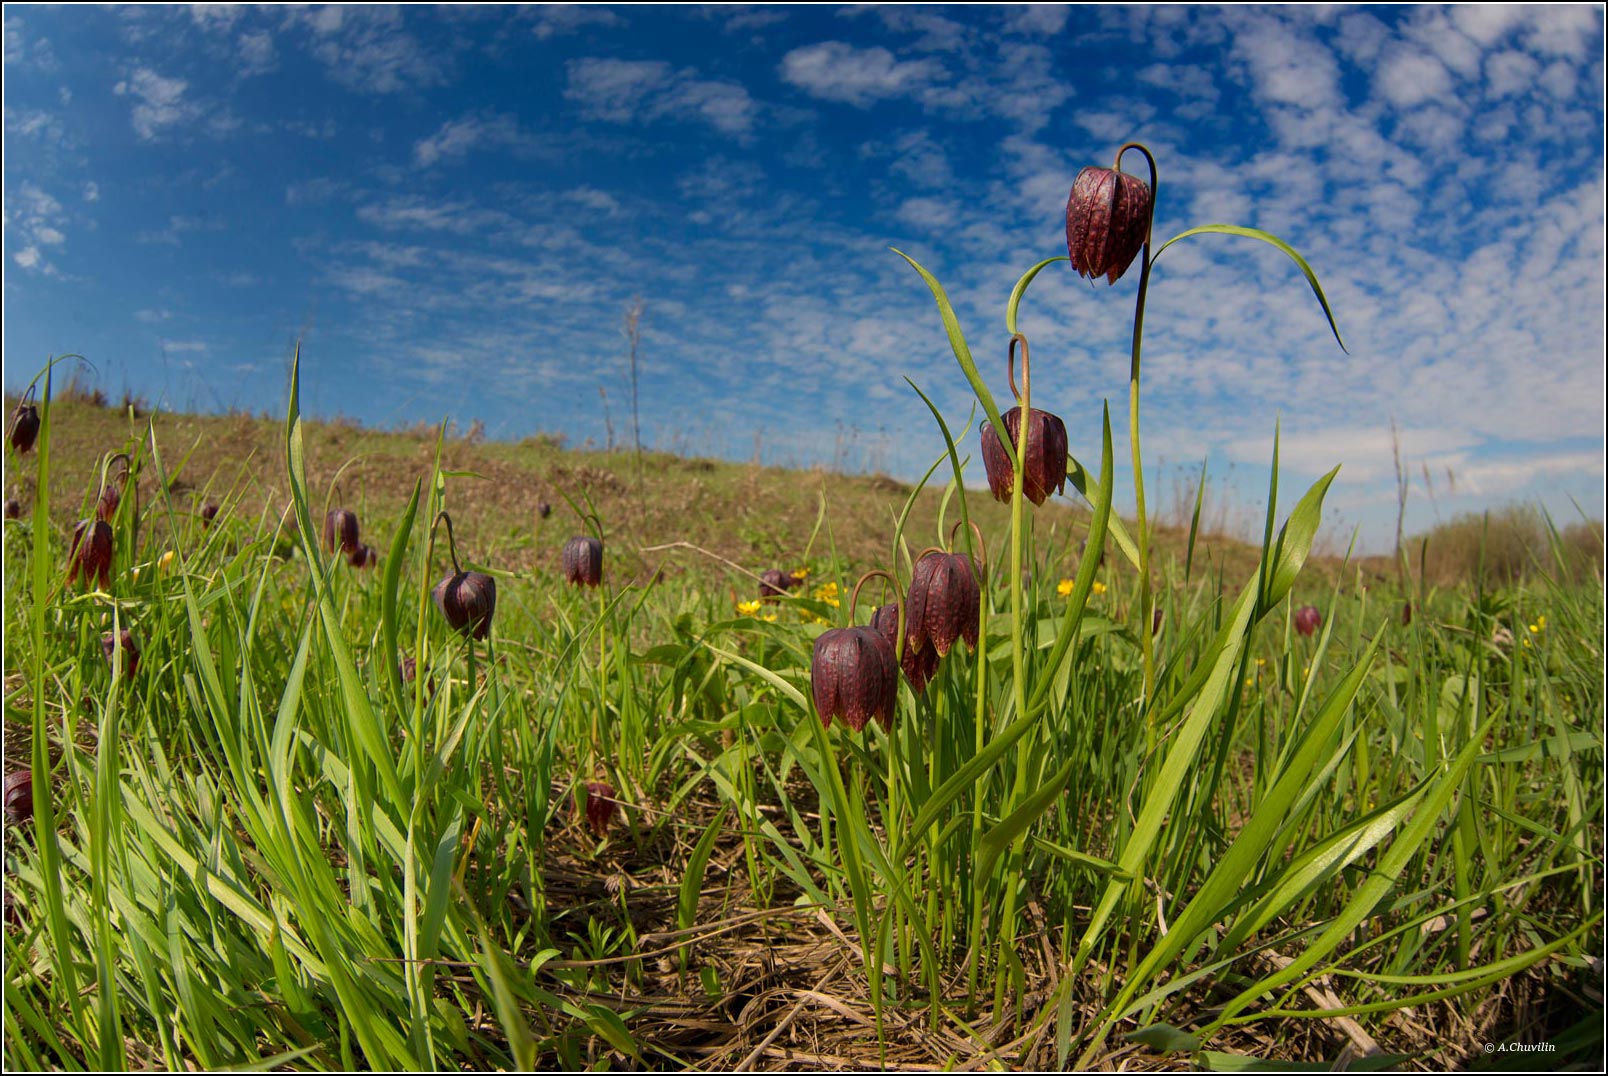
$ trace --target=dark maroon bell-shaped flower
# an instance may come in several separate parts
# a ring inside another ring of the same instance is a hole
[[[82,520],[75,527],[69,559],[68,585],[75,583],[81,572],[86,582],[96,580],[102,589],[108,588],[113,558],[113,530],[106,522],[99,520]]]
[[[344,552],[350,557],[360,546],[358,520],[354,513],[345,509],[333,509],[326,516],[323,533],[324,545],[327,553]]]
[[[34,809],[33,794],[33,778],[31,769],[20,769],[6,775],[3,787],[3,809],[5,818],[14,824],[26,822],[32,818]]]
[[[477,640],[484,640],[488,634],[495,607],[496,593],[495,579],[484,573],[459,571],[440,581],[432,592],[435,602],[452,629],[461,634],[470,635]]]
[[[203,507],[200,514],[204,530],[209,528],[215,520],[219,510],[219,506],[213,502],[208,502]]]
[[[1071,189],[1066,210],[1066,231],[1069,256],[1073,270],[1090,280],[1104,275],[1112,285],[1124,274],[1143,247],[1149,231],[1153,201],[1152,190],[1138,177],[1108,168],[1085,167],[1078,174]]]
[[[117,634],[106,633],[102,636],[101,643],[102,652],[110,666],[113,662],[115,653],[121,649],[125,677],[130,678],[135,676],[140,660],[140,651],[129,630],[123,630]]]
[[[970,648],[977,647],[980,592],[977,574],[968,556],[934,550],[923,555],[916,563],[907,598],[906,647],[919,652],[930,645],[940,657],[947,655],[957,638],[964,638]]]
[[[350,566],[360,569],[371,568],[378,564],[378,556],[372,546],[365,543],[359,545],[356,550],[348,553],[348,562]]]
[[[1322,624],[1322,615],[1314,606],[1308,605],[1299,609],[1294,615],[1293,619],[1296,630],[1303,636],[1310,637]]]
[[[22,510],[19,500],[14,499],[7,499],[5,503],[5,519],[20,519]]]
[[[814,703],[823,725],[829,727],[832,716],[838,716],[857,733],[873,717],[886,729],[891,730],[897,695],[897,681],[900,672],[892,643],[875,627],[848,627],[827,630],[818,637],[814,645],[811,663],[811,686]]]
[[[603,544],[598,538],[587,536],[576,536],[568,540],[562,550],[562,570],[565,578],[571,585],[595,587],[601,584],[603,569]]]
[[[13,414],[10,428],[8,432],[8,438],[13,448],[20,453],[26,453],[32,450],[41,425],[37,407],[31,403],[24,402],[19,405]]]
[[[939,654],[930,644],[919,650],[907,643],[900,658],[900,665],[906,679],[917,694],[921,693],[936,674],[939,664]],[[872,616],[871,626],[880,632],[896,652],[899,606],[895,601],[879,607]]]
[[[547,502],[540,502],[537,506],[537,513],[540,519],[548,519],[552,510],[551,505]]]
[[[1067,475],[1068,441],[1064,423],[1057,415],[1030,408],[1023,480],[1023,494],[1037,506],[1042,505],[1052,492],[1062,492]],[[989,422],[982,425],[982,456],[991,492],[997,501],[1008,504],[1011,500],[1014,475],[1010,456]],[[1001,417],[1013,448],[1020,442],[1021,407],[1005,411]]]
[[[615,798],[616,793],[612,786],[605,782],[595,781],[587,783],[584,805],[584,812],[589,826],[596,838],[601,839],[605,837],[609,826],[619,811],[619,806]]]
[[[772,599],[783,595],[789,587],[791,582],[791,576],[778,569],[769,569],[760,573],[760,580],[759,595],[761,599]]]

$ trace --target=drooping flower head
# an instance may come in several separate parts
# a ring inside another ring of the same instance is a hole
[[[1063,491],[1067,474],[1068,440],[1065,426],[1059,416],[1028,406],[1026,451],[1024,455],[1023,494],[1036,505],[1042,505],[1051,493]],[[1009,450],[991,423],[984,422],[981,430],[982,456],[991,493],[1000,503],[1010,503],[1015,477],[1011,456],[1020,443],[1024,409],[1020,405],[1001,414],[1010,446]],[[1011,385],[1019,400],[1027,400],[1030,389],[1030,367],[1026,338],[1017,333],[1011,340],[1008,367]],[[1021,391],[1016,391],[1014,354],[1017,342],[1021,342],[1023,375]]]
[[[940,661],[938,653],[930,644],[919,650],[907,643],[899,657],[900,667],[907,681],[916,693],[920,694],[936,674]],[[880,632],[897,653],[899,602],[890,602],[877,608],[871,619],[871,626]]]
[[[792,577],[778,569],[767,569],[760,573],[760,580],[759,593],[761,599],[769,600],[782,596],[793,584]]]
[[[1143,248],[1149,236],[1154,201],[1152,188],[1137,177],[1118,170],[1090,166],[1080,170],[1072,186],[1066,208],[1066,232],[1069,257],[1073,270],[1090,280],[1104,275],[1112,285],[1123,275]],[[1118,152],[1118,161],[1127,148],[1136,148],[1150,156],[1142,147],[1130,144]]]
[[[584,812],[589,826],[595,837],[601,840],[606,836],[609,827],[619,810],[615,789],[610,784],[600,781],[587,782],[584,804]]]
[[[219,510],[219,506],[214,502],[207,502],[201,510],[200,515],[202,521],[203,529],[209,528],[215,520]]]
[[[590,536],[575,536],[567,541],[562,552],[562,570],[566,581],[575,586],[595,587],[601,584],[603,571],[603,544],[600,539]]]
[[[129,484],[131,475],[130,458],[126,453],[120,453],[108,460],[102,469],[101,487],[96,508],[97,518],[108,523],[113,522],[122,500],[123,491]],[[122,472],[115,478],[109,474],[113,464],[122,462]]]
[[[8,498],[5,502],[5,519],[21,519],[22,509],[19,501],[13,498]]]
[[[14,771],[6,775],[3,786],[3,810],[5,818],[14,824],[20,824],[31,819],[34,811],[32,770],[27,768]]]
[[[113,556],[113,531],[109,524],[100,520],[87,519],[79,522],[75,527],[69,559],[68,585],[74,584],[82,573],[85,582],[97,581],[101,589],[106,589],[109,585]]]
[[[31,386],[13,414],[8,432],[8,439],[13,448],[20,454],[31,451],[40,430],[41,422],[37,408],[31,401],[35,389]]]
[[[375,567],[378,562],[377,552],[369,545],[365,543],[359,545],[357,549],[347,554],[348,564],[354,568],[363,569]]]
[[[465,572],[458,563],[450,516],[442,511],[436,520],[447,524],[448,543],[454,571],[433,587],[432,598],[453,631],[483,641],[488,635],[496,604],[496,583],[490,575],[480,572]]]
[[[863,730],[868,721],[874,718],[891,731],[897,696],[897,686],[900,670],[893,643],[883,632],[872,626],[827,629],[815,640],[811,660],[811,691],[816,710],[824,726],[829,728],[832,717],[837,716],[856,732]],[[876,574],[892,580],[886,572],[876,571],[865,574],[856,586],[850,602],[851,615],[861,584]]]
[[[125,678],[132,678],[136,675],[140,661],[141,654],[131,632],[125,629],[116,634],[104,633],[101,640],[101,648],[109,666],[114,665],[114,657],[121,649]]]
[[[360,546],[358,520],[354,512],[344,509],[334,509],[327,513],[323,531],[324,550],[329,553],[344,552],[349,558]]]
[[[963,638],[973,650],[977,646],[980,599],[979,573],[968,556],[936,550],[924,552],[916,562],[908,594],[908,607],[905,630],[907,647],[919,652],[930,645],[940,657],[947,655],[957,638]]]
[[[1322,614],[1313,606],[1307,605],[1300,608],[1294,615],[1293,620],[1296,630],[1303,636],[1310,637],[1321,626],[1323,619]]]

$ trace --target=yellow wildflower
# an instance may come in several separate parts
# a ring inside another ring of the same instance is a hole
[[[1074,580],[1067,578],[1062,578],[1057,585],[1057,591],[1059,595],[1065,597],[1070,595],[1074,587]]]
[[[829,605],[836,607],[840,605],[838,584],[834,581],[830,581],[813,590],[813,596]]]
[[[737,603],[737,609],[738,613],[744,616],[752,616],[756,614],[761,607],[761,603],[757,600],[741,601]]]
[[[800,566],[793,569],[790,574],[794,579],[802,581],[808,577],[810,573],[810,569],[804,566]]]
[[[774,623],[777,618],[776,614],[773,612],[760,617],[764,621]]]
[[[162,554],[159,560],[158,566],[162,569],[167,569],[173,562],[175,558],[175,553],[171,549]]]
[[[1107,587],[1101,582],[1095,581],[1092,588],[1094,594],[1098,595],[1106,593]]]

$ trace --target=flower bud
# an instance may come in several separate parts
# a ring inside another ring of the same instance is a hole
[[[1322,615],[1314,606],[1308,605],[1299,609],[1294,615],[1293,619],[1296,630],[1303,636],[1310,637],[1322,624]]]
[[[460,571],[441,580],[432,592],[435,602],[452,629],[461,634],[470,635],[477,640],[484,640],[488,634],[495,607],[496,593],[495,580],[485,573]]]
[[[619,805],[614,798],[616,793],[612,786],[605,782],[594,781],[587,784],[584,805],[584,812],[589,826],[595,837],[601,840],[606,836],[609,826],[619,811]]]
[[[69,559],[68,585],[72,585],[82,573],[86,582],[97,580],[102,590],[108,588],[113,558],[113,530],[106,522],[99,520],[82,520],[75,527]]]
[[[603,570],[603,544],[599,539],[588,536],[576,536],[567,541],[562,552],[562,570],[566,581],[572,585],[594,587],[601,585]]]
[[[333,509],[327,515],[324,525],[323,536],[326,552],[333,553],[343,551],[349,556],[359,548],[359,524],[355,514],[345,509]]]
[[[129,630],[122,630],[118,634],[106,633],[101,638],[101,648],[109,666],[113,664],[115,654],[120,648],[123,652],[124,674],[127,679],[135,676],[140,660],[140,651]]]
[[[41,425],[37,407],[30,403],[21,403],[14,412],[8,437],[13,448],[19,453],[26,453],[32,450]]]
[[[921,693],[936,674],[939,663],[939,654],[930,644],[919,650],[907,643],[900,659],[901,668],[906,679],[917,694]],[[899,606],[896,602],[880,606],[872,615],[871,626],[880,632],[896,652]]]
[[[1142,249],[1149,232],[1153,200],[1151,189],[1139,178],[1120,171],[1097,167],[1085,167],[1078,174],[1071,189],[1066,210],[1066,231],[1069,256],[1073,269],[1081,276],[1091,279],[1104,275],[1112,285],[1122,276]]]
[[[13,824],[20,824],[28,821],[32,818],[34,809],[33,794],[33,777],[31,769],[19,769],[6,775],[3,786],[3,810],[5,818]]]
[[[838,716],[856,732],[863,730],[868,720],[874,717],[887,729],[891,730],[897,695],[898,666],[893,645],[874,627],[848,627],[826,630],[815,640],[811,662],[811,690],[816,709],[824,726],[829,727],[832,716]]]
[[[1030,408],[1023,480],[1023,494],[1036,505],[1042,505],[1051,493],[1063,491],[1067,472],[1068,440],[1064,423],[1057,415]],[[991,424],[985,422],[982,427],[982,456],[991,492],[997,501],[1009,504],[1015,476],[1010,456]],[[1021,407],[1015,407],[1003,413],[1002,419],[1012,446],[1019,445]]]
[[[978,624],[980,608],[980,590],[976,572],[968,556],[933,550],[925,554],[916,563],[907,598],[908,606],[905,629],[907,649],[919,652],[930,646],[941,657],[947,654],[957,638],[963,638],[973,650],[978,644]]]

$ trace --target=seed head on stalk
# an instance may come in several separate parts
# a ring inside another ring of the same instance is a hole
[[[811,691],[817,712],[824,726],[829,727],[832,716],[837,716],[857,732],[862,731],[869,720],[874,718],[891,732],[897,696],[897,684],[900,671],[894,644],[875,626],[851,626],[826,630],[815,640],[811,662]],[[851,595],[850,612],[851,618],[859,590],[866,580],[877,575],[893,580],[887,572],[871,571],[861,578]]]
[[[458,563],[450,516],[444,511],[437,516],[437,522],[446,522],[449,550],[454,570],[452,574],[442,579],[432,591],[433,600],[453,631],[483,641],[488,635],[495,608],[496,596],[496,581],[487,573],[463,571]]]
[[[1067,473],[1068,439],[1064,422],[1054,414],[1030,407],[1027,411],[1027,440],[1024,458],[1023,494],[1038,507],[1053,493],[1063,492]],[[983,461],[991,493],[1001,503],[1010,503],[1015,477],[1010,452],[1001,441],[1001,435],[986,421],[981,430]],[[1008,355],[1008,372],[1013,393],[1020,402],[1030,392],[1030,367],[1027,341],[1021,333],[1011,337]],[[1013,450],[1020,442],[1023,408],[1020,404],[1000,415]],[[1014,354],[1019,341],[1022,349],[1022,388],[1017,391]]]

